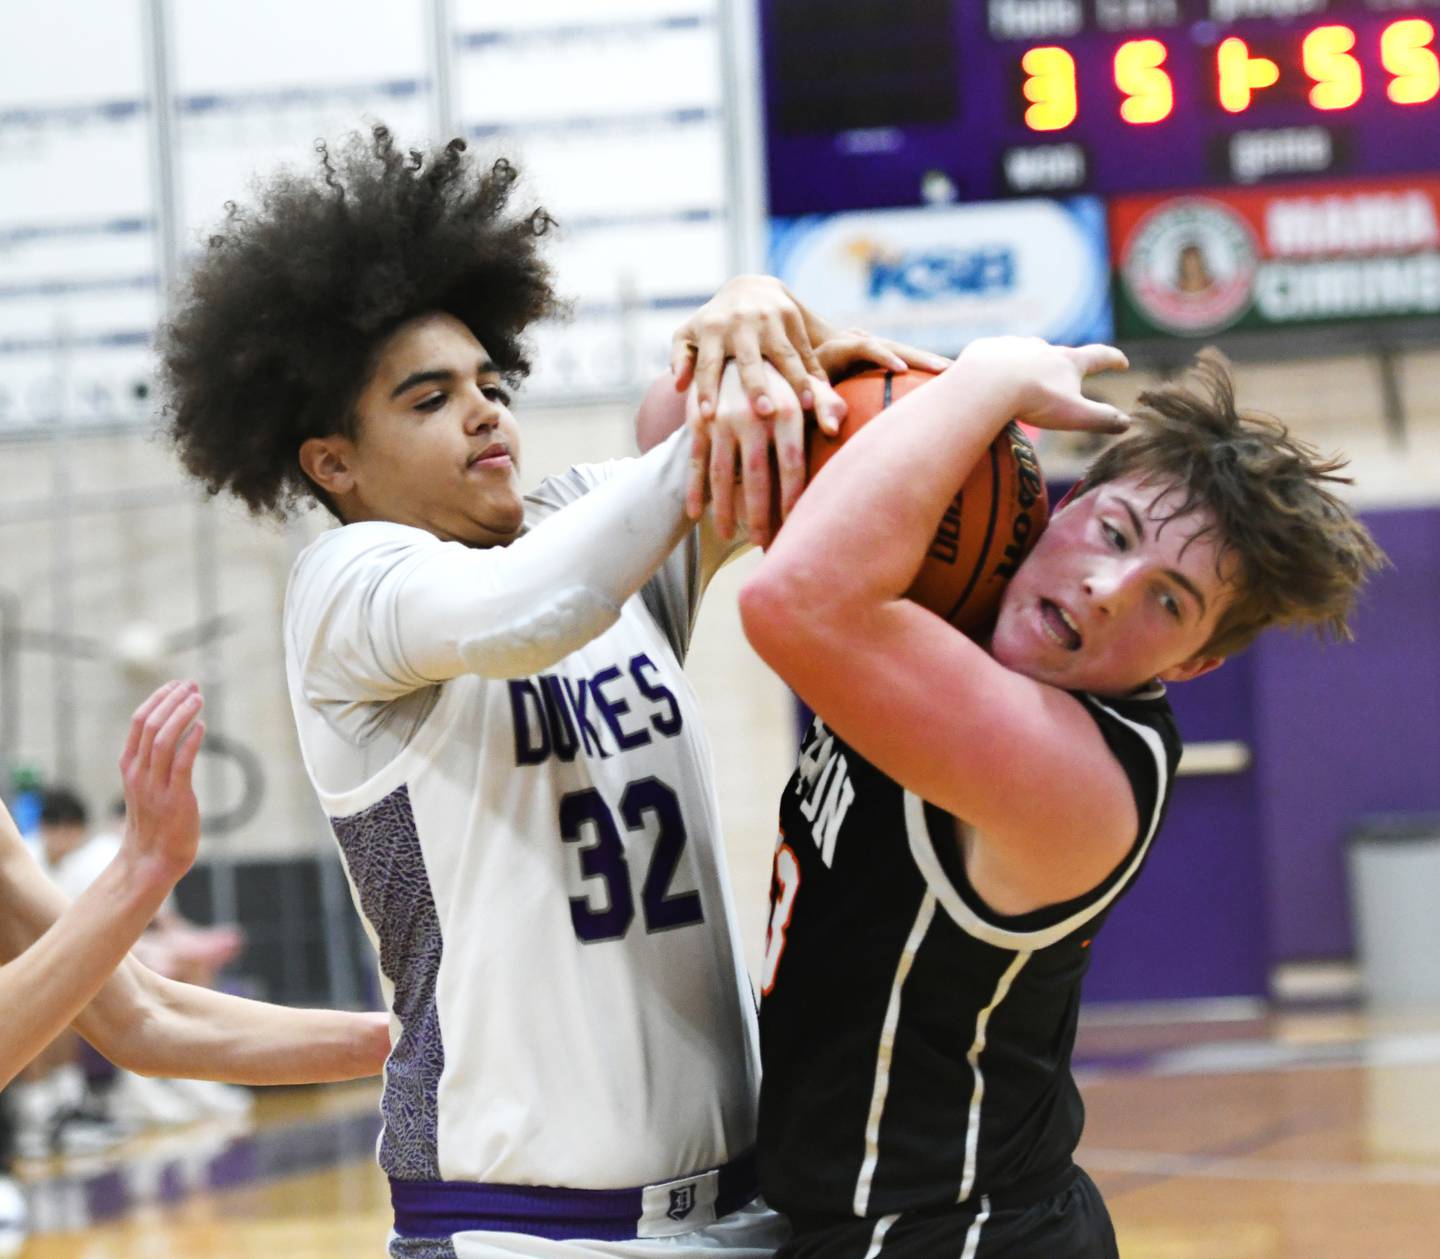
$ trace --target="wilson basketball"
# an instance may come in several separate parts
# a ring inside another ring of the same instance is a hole
[[[1032,442],[1013,421],[1000,434],[948,505],[908,596],[974,637],[990,630],[1004,586],[1046,526],[1049,510],[1042,475]],[[809,447],[809,473],[812,478],[849,436],[891,404],[935,377],[933,373],[915,369],[901,374],[878,368],[851,377],[836,386],[849,410],[836,439],[813,430]]]

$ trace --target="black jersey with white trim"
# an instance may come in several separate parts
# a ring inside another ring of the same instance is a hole
[[[1083,976],[1094,937],[1114,901],[1134,881],[1159,827],[1180,755],[1180,739],[1162,686],[1150,690],[1118,701],[1078,694],[1133,786],[1139,823],[1135,842],[1115,870],[1086,895],[1026,915],[1000,916],[985,906],[966,876],[953,818],[916,797],[864,759],[815,719],[782,800],[761,1007],[762,1081],[758,1154],[763,1194],[804,1225],[847,1215],[875,1217],[931,1206],[1035,1201],[1066,1181],[1083,1124],[1083,1108],[1070,1069]]]

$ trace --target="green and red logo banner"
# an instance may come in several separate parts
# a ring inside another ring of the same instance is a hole
[[[1197,337],[1228,331],[1288,328],[1440,314],[1440,178],[1411,177],[1339,184],[1314,183],[1113,199],[1109,213],[1117,331],[1120,339],[1162,336]]]

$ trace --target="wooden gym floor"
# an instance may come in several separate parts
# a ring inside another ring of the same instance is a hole
[[[1340,1011],[1192,1021],[1129,1018],[1087,1023],[1076,1055],[1090,1117],[1081,1159],[1107,1195],[1125,1259],[1433,1259],[1440,1246],[1440,1012],[1387,1017]],[[389,1221],[384,1185],[373,1165],[375,1086],[262,1093],[255,1123],[240,1128],[204,1125],[135,1141],[103,1159],[24,1167],[39,1229],[21,1253],[27,1259],[381,1259]]]

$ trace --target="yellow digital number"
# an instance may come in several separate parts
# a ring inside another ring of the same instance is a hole
[[[1440,92],[1440,60],[1430,46],[1435,38],[1435,26],[1423,19],[1409,19],[1395,22],[1385,29],[1381,38],[1381,57],[1383,66],[1394,76],[1387,89],[1389,99],[1398,104],[1417,104],[1433,100]]]
[[[1316,28],[1307,34],[1302,45],[1302,61],[1305,71],[1315,83],[1309,94],[1310,103],[1318,110],[1335,110],[1350,108],[1362,97],[1363,79],[1360,63],[1351,53],[1356,43],[1356,33],[1349,27],[1332,25]]]
[[[1252,56],[1245,41],[1238,37],[1229,37],[1222,41],[1217,50],[1219,101],[1223,108],[1232,113],[1241,113],[1250,106],[1254,92],[1274,85],[1279,80],[1279,66],[1271,59]]]
[[[1031,102],[1024,115],[1026,126],[1037,131],[1055,131],[1063,129],[1075,121],[1078,113],[1078,100],[1075,62],[1071,54],[1059,47],[1048,46],[1029,49],[1022,58],[1021,65],[1027,77],[1023,86],[1024,98]]]
[[[1173,113],[1174,101],[1173,83],[1168,73],[1162,68],[1168,56],[1166,44],[1154,39],[1126,41],[1117,49],[1114,59],[1114,78],[1116,85],[1124,95],[1120,110],[1122,118],[1128,123],[1144,125],[1161,121]]]

